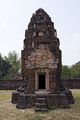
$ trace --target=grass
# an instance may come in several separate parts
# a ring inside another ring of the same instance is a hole
[[[5,100],[10,99],[10,91],[6,90],[2,91],[4,90],[0,90],[0,101],[1,101]]]
[[[75,104],[70,106],[72,107],[69,109],[58,109],[50,110],[46,113],[35,112],[34,109],[30,109],[20,110],[16,109],[16,106],[12,104],[11,103],[11,99],[10,101],[12,91],[7,91],[1,90],[0,93],[0,120],[80,120],[80,90],[72,90],[74,98],[75,98]]]

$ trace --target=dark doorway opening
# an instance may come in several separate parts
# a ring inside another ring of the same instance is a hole
[[[45,74],[39,74],[38,77],[38,85],[39,89],[45,89]]]

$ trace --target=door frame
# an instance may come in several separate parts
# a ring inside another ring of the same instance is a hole
[[[35,91],[39,91],[40,90],[38,86],[39,86],[38,83],[39,85],[38,81],[38,78],[39,74],[45,74],[45,89],[43,90],[49,91],[49,70],[47,69],[40,69],[38,70],[39,69],[35,70]]]

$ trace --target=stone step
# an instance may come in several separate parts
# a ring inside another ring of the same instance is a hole
[[[46,108],[35,108],[35,111],[38,112],[47,112],[49,110]]]
[[[46,98],[42,97],[38,97],[36,98],[35,107],[35,111],[36,111],[39,112],[37,111],[42,112],[47,112],[48,111],[47,107]]]
[[[35,103],[35,107],[44,108],[42,107],[46,108],[47,107],[46,103]]]
[[[41,102],[41,103],[46,101],[46,99],[44,98],[36,98],[36,102]]]

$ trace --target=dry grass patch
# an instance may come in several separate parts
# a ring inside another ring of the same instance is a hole
[[[11,103],[11,99],[10,101],[12,91],[0,91],[0,120],[80,120],[80,90],[72,90],[73,94],[75,98],[75,102],[76,101],[74,105],[73,106],[72,104],[70,109],[58,109],[50,110],[46,113],[43,113],[35,112],[34,109],[30,109],[20,110],[16,109],[16,106]]]

